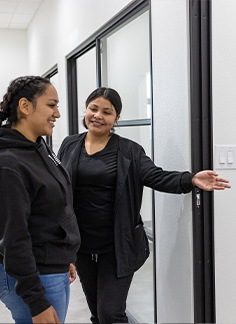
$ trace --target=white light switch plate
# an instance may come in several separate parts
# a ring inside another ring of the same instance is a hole
[[[236,169],[236,145],[215,145],[214,158],[214,169]]]

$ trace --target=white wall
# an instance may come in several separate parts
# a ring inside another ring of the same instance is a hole
[[[154,112],[154,151],[156,164],[168,170],[191,170],[191,152],[189,87],[188,28],[188,11],[187,0],[152,0],[152,28],[153,72]],[[192,226],[191,195],[175,195],[156,193],[156,238],[157,260],[157,311],[158,323],[193,323],[193,295],[192,254]]]
[[[24,75],[28,73],[27,46],[27,42],[26,31],[20,30],[10,30],[0,29],[0,51],[1,55],[0,66],[0,76],[1,74],[0,83],[0,101],[7,90],[8,85],[10,81],[21,75]]]
[[[213,64],[212,68],[213,72],[213,117],[214,145],[236,145],[236,60],[236,0],[212,0],[212,44]],[[236,245],[236,170],[229,170],[216,170],[223,176],[230,180],[232,188],[223,193],[219,192],[215,193],[215,218],[214,222],[215,226],[215,271],[216,293],[216,317],[217,323],[235,323],[236,313]],[[214,159],[218,158],[214,155]]]

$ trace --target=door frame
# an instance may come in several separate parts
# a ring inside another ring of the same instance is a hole
[[[190,85],[191,107],[191,128],[192,150],[192,169],[194,173],[204,169],[213,169],[213,153],[212,108],[212,57],[211,53],[212,49],[211,39],[211,0],[189,0],[190,44]],[[214,247],[214,208],[213,203],[214,197],[212,192],[208,192],[195,188],[193,192],[193,258],[194,307],[194,323],[215,323],[215,284]]]

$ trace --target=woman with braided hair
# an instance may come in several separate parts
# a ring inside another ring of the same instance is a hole
[[[11,82],[0,106],[0,225],[0,299],[11,312],[13,318],[16,323],[64,323],[68,307],[70,282],[75,280],[75,272],[73,264],[80,244],[80,235],[75,215],[73,210],[71,184],[67,173],[55,155],[47,145],[42,136],[51,136],[56,120],[60,115],[58,108],[58,93],[48,79],[36,76],[27,76],[17,78]]]

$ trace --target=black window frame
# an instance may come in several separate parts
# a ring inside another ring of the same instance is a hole
[[[54,75],[58,73],[58,66],[56,63],[55,65],[42,75],[42,77],[49,79],[51,79]],[[53,151],[53,145],[52,136],[46,136],[46,142],[51,148]]]
[[[213,150],[212,109],[212,67],[211,6],[211,0],[189,0],[190,34],[190,68],[191,116],[192,160],[192,169],[194,173],[200,170],[213,168],[213,158],[212,154]],[[193,203],[192,207],[193,211],[193,262],[194,284],[194,323],[215,323],[216,318],[215,311],[215,278],[214,249],[214,196],[213,192],[207,192],[196,188],[193,192]]]

